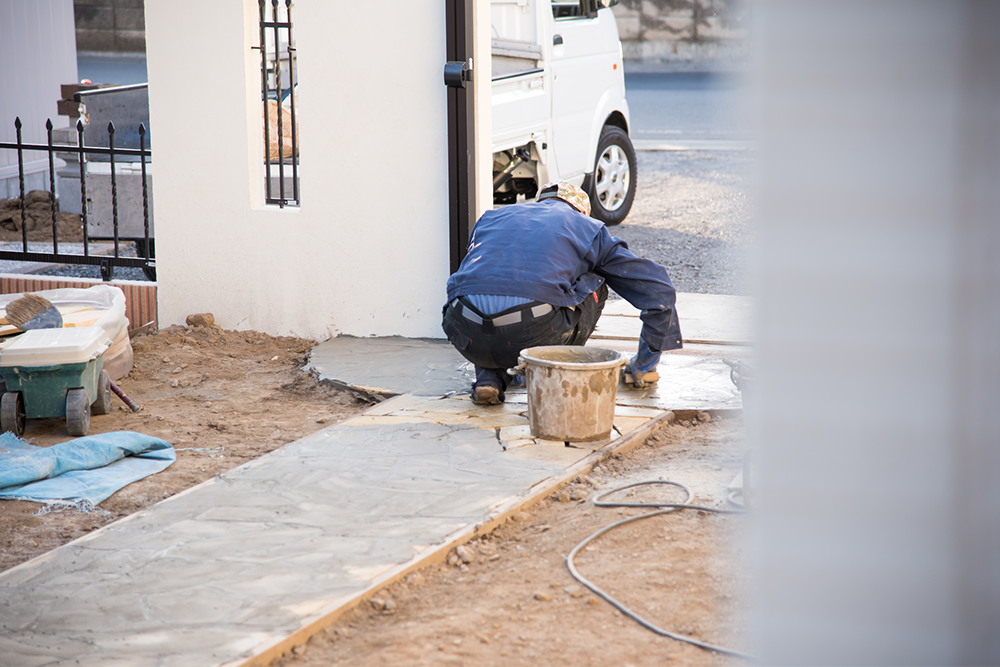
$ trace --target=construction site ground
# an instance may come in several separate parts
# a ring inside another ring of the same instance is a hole
[[[271,640],[285,664],[538,664],[662,664],[666,658],[679,664],[728,664],[732,659],[657,636],[635,624],[570,580],[563,558],[576,543],[600,527],[641,510],[598,509],[590,503],[595,492],[642,479],[667,478],[690,485],[698,502],[725,508],[726,485],[740,469],[744,445],[742,419],[729,406],[740,399],[719,369],[720,358],[698,353],[696,343],[690,353],[666,358],[660,369],[673,371],[659,391],[618,401],[625,414],[645,414],[665,401],[703,400],[726,406],[719,416],[685,409],[679,424],[657,419],[658,429],[642,431],[639,449],[606,460],[593,471],[527,504],[493,532],[484,531],[464,548],[464,560],[453,552],[445,565],[432,558],[415,571],[332,615],[326,631],[301,633],[303,642]],[[302,370],[315,342],[211,327],[173,327],[134,339],[136,367],[119,385],[146,408],[135,415],[122,408],[92,421],[92,432],[134,430],[166,439],[177,448],[178,461],[167,470],[126,487],[91,512],[61,511],[38,515],[39,504],[5,501],[0,518],[1,568],[5,570],[275,450],[356,415],[372,405],[356,396],[365,391],[337,389]],[[739,518],[689,511],[633,524],[601,539],[578,558],[581,571],[655,623],[701,640],[745,649],[741,562],[734,541],[742,525]],[[347,431],[412,428],[432,435],[454,419],[476,421],[475,411],[461,417],[466,399],[458,396],[437,401],[441,414],[413,402],[374,411]],[[627,330],[639,324],[633,312],[612,309],[594,343],[614,347],[635,345]],[[720,336],[712,313],[722,306],[731,312],[739,303],[708,300],[689,307],[705,337],[740,340],[728,332]],[[30,421],[25,437],[42,446],[68,440],[62,419]],[[536,449],[554,462],[566,457],[514,434],[502,438],[530,459]],[[326,353],[339,364],[350,355],[328,353],[349,351],[352,341],[338,340]],[[649,418],[623,416],[625,430]],[[432,345],[421,344],[420,355],[436,354]],[[348,370],[362,377],[371,370],[354,366]],[[259,654],[264,662],[275,657],[274,649]],[[497,414],[498,423],[522,423]],[[691,385],[699,390],[690,397],[681,396]],[[386,350],[400,345],[388,338]]]

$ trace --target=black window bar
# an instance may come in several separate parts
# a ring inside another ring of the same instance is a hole
[[[22,238],[20,251],[4,250],[0,247],[0,260],[4,260],[99,266],[103,281],[112,280],[114,267],[141,267],[152,280],[155,273],[155,261],[150,240],[146,163],[152,152],[145,147],[146,129],[141,122],[138,129],[140,149],[114,148],[114,122],[108,123],[109,147],[89,147],[84,144],[84,123],[79,119],[76,125],[78,145],[53,144],[53,125],[50,119],[46,122],[47,144],[27,144],[22,141],[22,121],[17,117],[14,122],[16,143],[0,142],[0,149],[16,150],[18,162],[19,200]],[[55,153],[79,153],[82,222],[83,232],[83,254],[59,252],[56,207],[56,188],[54,158]],[[34,251],[29,248],[26,220],[25,179],[23,155],[28,150],[48,153],[51,215],[53,236],[51,253]],[[117,177],[115,171],[115,156],[139,157],[141,168],[144,225],[144,243],[142,249],[137,248],[138,257],[122,257],[120,250],[117,187]],[[111,166],[112,214],[114,246],[113,255],[91,255],[88,234],[87,178],[86,155],[109,156]]]
[[[256,47],[261,53],[261,79],[264,123],[265,173],[266,204],[276,204],[282,208],[287,205],[299,206],[299,199],[297,125],[295,106],[295,49],[292,39],[291,0],[284,0],[286,20],[279,20],[279,0],[271,0],[271,21],[267,20],[267,0],[259,0],[259,14],[260,46]],[[288,111],[291,143],[292,195],[287,198],[285,184],[284,125],[283,99],[286,89],[290,103]],[[274,196],[272,181],[272,161],[271,154],[269,102],[273,91],[276,102],[276,125],[278,149],[277,163],[278,171],[278,195]],[[279,54],[281,30],[285,32],[288,63],[288,89],[282,87],[281,59]],[[273,61],[274,89],[270,87],[268,79],[270,73],[267,43],[267,31],[272,30],[274,52]]]

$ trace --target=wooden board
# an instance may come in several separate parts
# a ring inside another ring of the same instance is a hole
[[[749,338],[751,301],[749,297],[725,295],[678,293],[676,305],[684,341],[723,345],[746,345]],[[639,320],[640,311],[624,300],[607,302],[594,334],[595,338],[638,340],[641,324]]]
[[[88,311],[83,311],[67,314],[63,316],[63,326],[67,328],[93,326],[100,318],[103,312],[90,310]]]
[[[92,326],[100,318],[104,311],[95,311],[93,307],[87,306],[57,306],[57,309],[63,318],[64,327],[71,328],[77,327]],[[10,324],[6,318],[6,314],[5,309],[0,309],[0,338],[20,333],[23,331]]]

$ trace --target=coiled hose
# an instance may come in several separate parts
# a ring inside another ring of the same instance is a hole
[[[615,522],[597,531],[586,538],[575,547],[566,558],[567,565],[571,574],[576,580],[624,614],[654,633],[704,649],[746,659],[755,659],[751,655],[732,649],[715,645],[665,630],[643,618],[580,574],[574,563],[574,559],[578,552],[596,539],[614,529],[631,523],[682,510],[691,509],[723,514],[743,514],[742,510],[720,509],[688,504],[694,496],[689,488],[681,483],[664,480],[651,480],[623,486],[599,493],[593,500],[594,505],[600,507],[649,507],[664,508]],[[677,487],[684,490],[687,496],[683,503],[663,503],[659,502],[641,503],[606,502],[601,499],[611,494],[637,487],[657,484]]]

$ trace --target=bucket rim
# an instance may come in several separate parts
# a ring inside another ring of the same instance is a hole
[[[585,349],[604,352],[615,355],[613,359],[590,362],[577,362],[555,361],[532,356],[532,350],[579,349],[586,346],[572,345],[549,345],[526,348],[520,352],[519,363],[548,368],[560,368],[570,370],[600,370],[618,367],[627,364],[628,360],[621,352],[607,348],[587,347]]]

